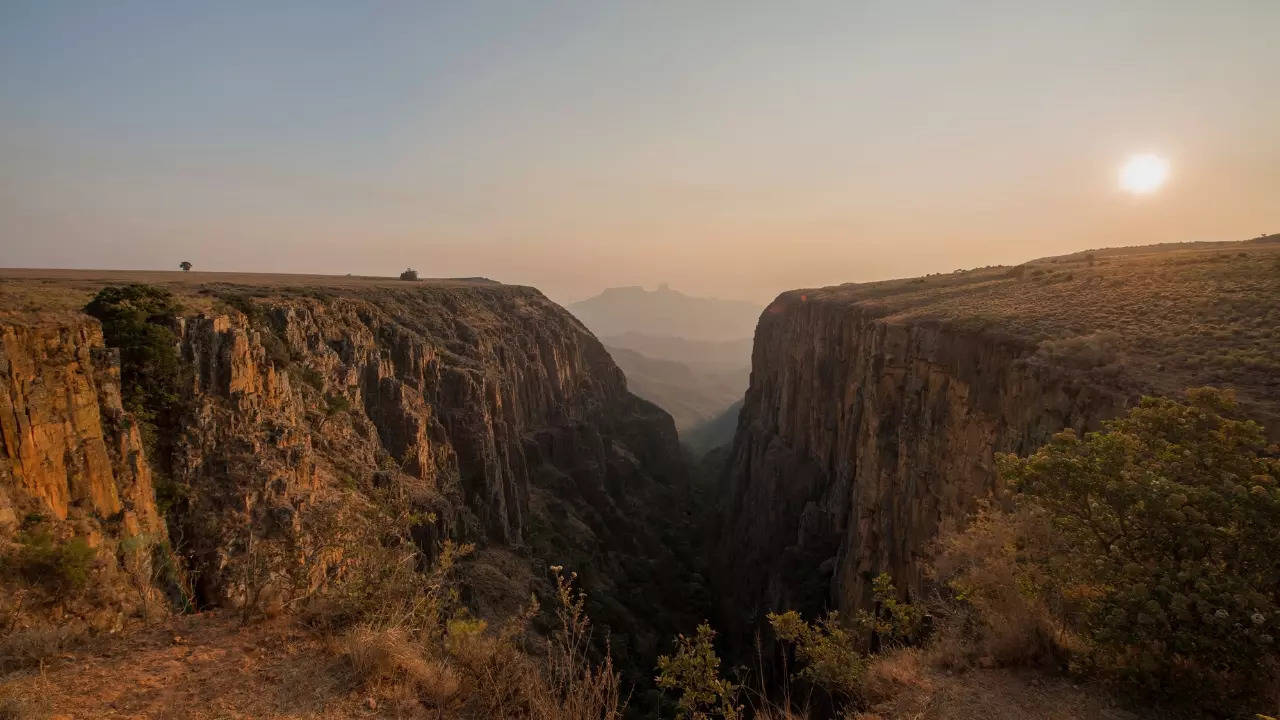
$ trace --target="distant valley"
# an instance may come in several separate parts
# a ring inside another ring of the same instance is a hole
[[[730,409],[739,406],[749,379],[753,333],[761,308],[749,302],[695,297],[663,285],[652,291],[639,287],[610,288],[595,297],[570,305],[568,309],[599,337],[626,376],[629,390],[661,407],[672,415],[683,442],[699,453],[731,439],[737,412]]]

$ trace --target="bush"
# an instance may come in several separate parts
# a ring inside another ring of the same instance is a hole
[[[414,281],[418,280],[418,272],[410,267],[399,274],[399,279],[407,281]]]
[[[87,585],[96,553],[82,536],[59,542],[44,529],[31,529],[20,533],[14,563],[19,574],[28,582],[43,588],[56,598],[63,599],[80,594]]]
[[[1127,415],[1082,438],[1068,429],[1028,458],[999,457],[1001,478],[1010,485],[1017,513],[993,509],[969,533],[991,532],[993,521],[1013,530],[1019,550],[1009,580],[1083,643],[1071,652],[1077,666],[1120,678],[1160,695],[1191,699],[1217,707],[1255,700],[1276,673],[1280,612],[1280,542],[1280,465],[1259,424],[1236,418],[1237,406],[1231,393],[1202,389],[1188,392],[1186,403],[1147,397]],[[1041,542],[1032,541],[1031,532],[1042,533]]]
[[[332,417],[341,413],[347,412],[351,407],[350,401],[345,395],[326,394],[325,399],[326,406],[325,411],[326,417]]]
[[[104,338],[108,346],[119,348],[121,360],[121,393],[125,408],[144,421],[163,425],[171,421],[181,408],[180,367],[176,336],[172,329],[181,307],[168,291],[153,286],[134,284],[126,286],[110,286],[103,288],[85,308],[86,313],[96,318],[102,323]]]
[[[939,609],[946,614],[940,634],[932,649],[936,660],[945,667],[963,668],[975,663],[1026,666],[1053,665],[1065,659],[1065,648],[1074,644],[1061,623],[1047,605],[1057,563],[1068,556],[1071,550],[1043,517],[1022,509],[1012,513],[992,504],[983,504],[963,532],[946,534],[941,541],[942,550],[934,562],[935,575],[953,591],[955,603]]]
[[[795,610],[779,614],[770,614],[766,617],[779,641],[794,645],[797,660],[805,665],[797,676],[823,689],[837,703],[857,698],[860,681],[867,665],[866,658],[859,650],[857,639],[853,633],[842,625],[838,614],[833,612],[810,625]]]
[[[873,611],[859,611],[856,616],[857,625],[873,633],[873,641],[879,646],[900,646],[918,639],[922,631],[924,618],[923,610],[917,605],[899,601],[895,586],[889,573],[882,573],[873,579]]]
[[[712,645],[716,634],[709,624],[703,623],[698,626],[694,637],[677,636],[675,654],[659,656],[657,683],[660,688],[677,693],[677,717],[692,720],[709,720],[716,718],[735,720],[741,716],[742,709],[737,702],[739,687],[720,676],[720,659]]]

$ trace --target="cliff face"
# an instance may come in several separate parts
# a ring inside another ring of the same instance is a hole
[[[197,524],[219,516],[215,532],[192,530],[208,599],[235,605],[244,590],[234,579],[234,555],[243,548],[244,527],[258,527],[261,534],[304,533],[307,507],[341,489],[393,482],[412,488],[412,503],[434,520],[419,530],[433,539],[451,537],[519,548],[529,543],[531,501],[543,486],[573,510],[552,523],[586,524],[605,550],[646,538],[644,502],[655,494],[683,492],[684,477],[670,417],[626,392],[624,379],[600,344],[574,319],[534,290],[504,286],[322,293],[318,295],[226,295],[241,311],[188,318],[181,329],[182,357],[191,368],[192,412],[174,456],[174,480],[191,488],[192,505],[184,514]]]
[[[1084,428],[1124,407],[1126,395],[1085,383],[1027,359],[1032,350],[1007,341],[960,333],[936,323],[888,323],[868,311],[839,302],[809,301],[798,292],[783,294],[762,316],[757,333],[752,375],[730,461],[719,557],[730,558],[722,574],[733,586],[743,621],[757,618],[768,609],[795,606],[814,612],[829,604],[847,611],[869,599],[872,578],[888,571],[899,585],[919,592],[928,545],[944,523],[960,521],[994,484],[993,451],[1023,452],[1034,448],[1064,427]]]
[[[164,533],[154,503],[150,469],[145,461],[139,429],[121,408],[118,355],[106,348],[98,324],[90,319],[31,314],[0,315],[0,532],[13,532],[29,515],[39,515],[75,528],[75,533],[99,542],[104,534],[127,537],[144,533]]]
[[[607,601],[596,620],[632,637],[629,647],[648,653],[668,628],[655,629],[643,616],[657,597],[679,598],[681,575],[665,536],[684,501],[687,483],[674,427],[668,414],[628,393],[623,376],[599,342],[574,318],[531,288],[475,283],[365,284],[292,288],[261,286],[170,286],[188,310],[175,321],[183,405],[179,420],[155,429],[160,457],[145,458],[138,426],[121,411],[118,353],[105,347],[99,323],[77,312],[6,317],[0,359],[0,540],[11,541],[30,512],[66,523],[65,537],[109,533],[113,539],[165,530],[159,507],[163,506],[174,548],[186,561],[198,604],[230,606],[287,601],[327,582],[340,552],[333,548],[366,508],[389,501],[405,512],[414,538],[428,548],[447,538],[479,544],[471,593],[478,604],[524,603],[543,575],[529,570],[556,562],[579,572],[586,590]],[[63,287],[67,305],[83,306],[101,283]],[[21,285],[3,290],[21,296]]]
[[[1266,327],[1280,316],[1280,290],[1274,249],[1237,244],[1190,252],[1135,249],[1051,259],[1015,269],[999,268],[935,277],[783,293],[762,315],[756,333],[752,375],[721,490],[716,576],[726,621],[739,627],[755,623],[768,610],[795,606],[812,614],[828,607],[849,611],[866,605],[874,575],[888,571],[904,594],[921,592],[930,545],[942,527],[962,521],[995,483],[994,452],[1031,452],[1062,428],[1093,429],[1144,394],[1175,394],[1183,388],[1211,384],[1233,388],[1258,420],[1273,420],[1280,405],[1280,375],[1270,371],[1279,339]]]

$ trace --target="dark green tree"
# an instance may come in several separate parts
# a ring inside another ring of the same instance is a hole
[[[173,421],[181,406],[179,383],[181,366],[178,350],[178,341],[173,329],[181,307],[167,290],[149,285],[134,284],[125,286],[110,286],[103,288],[85,308],[85,312],[101,321],[106,345],[119,349],[121,358],[121,394],[126,409],[145,422],[163,424]]]

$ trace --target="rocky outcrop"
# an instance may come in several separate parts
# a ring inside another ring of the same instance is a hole
[[[884,318],[873,308],[799,291],[781,295],[762,315],[757,332],[751,385],[743,408],[723,492],[724,516],[720,537],[721,579],[737,601],[732,611],[741,622],[752,622],[767,610],[782,607],[855,609],[869,600],[872,578],[888,571],[903,591],[917,592],[922,588],[929,544],[944,525],[961,521],[994,485],[994,451],[1030,451],[1063,427],[1083,428],[1114,414],[1129,401],[1126,393],[1098,386],[1033,358],[1035,348],[1008,338],[958,330],[941,323]]]
[[[105,347],[98,323],[82,316],[23,314],[0,315],[0,533],[13,533],[26,518],[40,517],[75,528],[74,533],[99,542],[104,536],[119,537],[164,533],[156,509],[150,473],[137,424],[121,408],[118,355]]]

